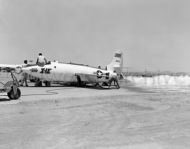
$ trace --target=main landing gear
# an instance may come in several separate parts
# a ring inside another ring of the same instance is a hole
[[[108,82],[104,82],[100,84],[99,83],[100,87],[105,88],[109,88],[113,87],[117,89],[121,88],[120,87],[119,82],[118,84],[118,79],[114,78],[111,78]]]
[[[96,83],[96,86],[98,86],[102,88],[106,88],[105,89],[107,88],[108,89],[112,87],[116,88],[117,89],[121,88],[120,87],[119,82],[118,84],[118,79],[116,78],[112,78],[107,82]]]
[[[42,84],[44,83],[46,87],[50,87],[51,86],[51,82],[50,81],[46,81],[42,82],[40,79],[37,79],[35,82],[35,87],[42,87],[44,85]]]

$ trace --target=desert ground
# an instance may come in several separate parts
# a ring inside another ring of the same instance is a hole
[[[22,95],[19,100],[9,100],[5,93],[0,94],[0,148],[3,149],[153,149],[186,149],[190,148],[190,94],[182,92],[159,92],[149,91],[139,88],[122,86],[120,89],[104,89],[90,88],[68,87],[21,87]]]

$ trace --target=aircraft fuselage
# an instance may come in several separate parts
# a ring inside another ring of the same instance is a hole
[[[30,66],[23,68],[22,67],[23,72],[24,72],[31,75],[32,76],[38,78],[42,80],[49,81],[53,81],[72,82],[77,82],[77,76],[79,76],[82,82],[89,82],[93,83],[97,82],[107,82],[112,78],[116,78],[117,76],[117,74],[111,71],[104,70],[87,66],[81,65],[69,64],[63,63],[51,62],[51,64],[44,65],[43,67],[37,66],[39,65],[34,66]]]

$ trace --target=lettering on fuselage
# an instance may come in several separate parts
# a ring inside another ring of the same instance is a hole
[[[50,74],[52,72],[49,72],[53,69],[49,68],[41,68],[41,69],[40,73],[45,74]]]
[[[30,71],[33,72],[38,72],[38,69],[36,68],[31,68]]]

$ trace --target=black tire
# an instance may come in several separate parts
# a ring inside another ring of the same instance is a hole
[[[35,79],[30,79],[30,82],[34,83],[35,81]]]
[[[17,88],[17,93],[15,95],[13,89],[10,90],[7,94],[9,98],[10,99],[14,99],[15,100],[20,98],[21,94],[21,92],[19,88]]]
[[[51,86],[51,82],[50,81],[46,81],[44,82],[46,87],[50,87]]]
[[[107,82],[103,82],[102,85],[103,86],[109,86]]]
[[[35,83],[35,87],[42,87],[42,81],[36,81]]]

